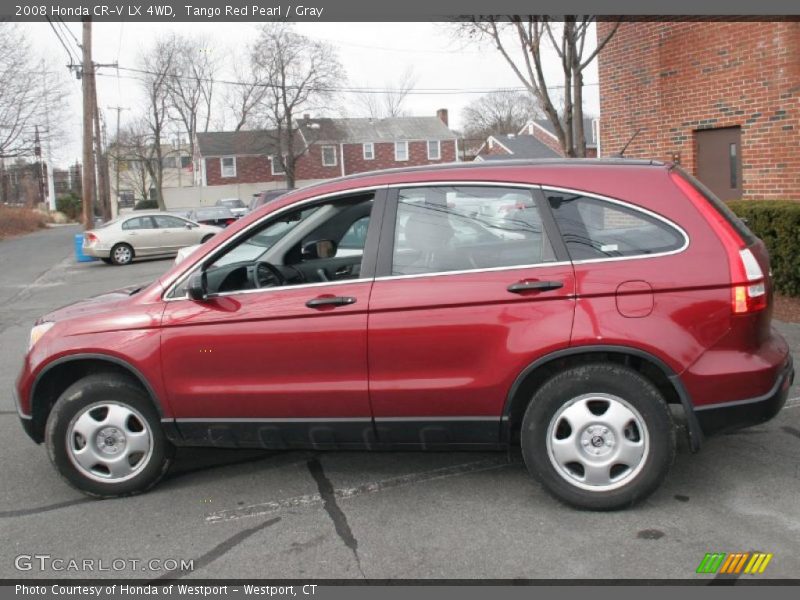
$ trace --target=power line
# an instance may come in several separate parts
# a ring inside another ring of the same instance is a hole
[[[77,61],[76,57],[73,56],[72,52],[62,37],[52,20],[47,16],[46,18],[53,31],[64,49],[67,52],[69,60],[69,68],[72,68]]]
[[[81,44],[76,36],[68,26],[61,16],[57,17],[64,29],[68,30],[67,31],[74,41],[78,49],[81,49]]]
[[[440,95],[463,94],[485,94],[503,89],[501,91],[524,92],[528,90],[523,87],[506,87],[502,88],[416,88],[408,91],[408,95]],[[204,77],[198,78],[187,76],[169,75],[169,77],[190,81],[199,81],[215,84],[254,87],[277,87],[271,84],[256,82],[248,82]],[[344,93],[375,94],[382,94],[397,91],[385,88],[367,87],[333,86],[319,89],[320,91]],[[118,70],[136,74],[134,75],[116,75],[119,77],[141,81],[143,75],[162,75],[162,73],[138,68],[117,66]],[[564,85],[548,86],[548,89],[563,89]],[[584,86],[598,86],[599,82],[584,83]],[[287,86],[288,89],[293,89],[298,86]],[[97,74],[103,76],[102,72]]]

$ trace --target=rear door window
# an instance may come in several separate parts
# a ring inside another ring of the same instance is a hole
[[[587,260],[607,258],[644,256],[676,251],[684,247],[686,240],[684,235],[674,227],[662,220],[642,211],[609,201],[574,193],[544,189],[545,194],[572,260]]]
[[[151,229],[154,228],[151,217],[147,216],[142,216],[144,217],[140,217],[129,219],[123,223],[122,228],[124,230]]]
[[[555,257],[543,227],[539,212],[530,190],[512,188],[481,186],[439,186],[433,187],[406,188],[399,191],[392,264],[392,275],[408,275],[531,265],[554,261]]]

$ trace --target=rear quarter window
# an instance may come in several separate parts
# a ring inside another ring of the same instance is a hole
[[[632,257],[662,254],[680,250],[686,243],[686,237],[678,229],[664,221],[640,210],[610,201],[573,193],[544,189],[545,193],[570,256],[574,260],[586,260],[621,257]]]

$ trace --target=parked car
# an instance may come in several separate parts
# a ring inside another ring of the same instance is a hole
[[[292,190],[286,188],[278,189],[266,190],[253,195],[252,199],[248,208],[248,212],[251,212],[260,207],[278,198]]]
[[[690,448],[698,450],[705,435],[769,420],[783,407],[795,374],[787,343],[771,326],[772,283],[766,246],[710,192],[677,166],[648,161],[567,159],[550,161],[465,163],[361,174],[294,191],[229,227],[145,289],[119,291],[55,311],[36,321],[16,388],[19,415],[30,438],[45,445],[56,468],[75,487],[93,496],[118,496],[149,490],[167,471],[177,445],[249,448],[500,450],[519,443],[528,469],[554,496],[571,505],[593,509],[624,508],[650,495],[665,478],[677,450],[673,412],[683,411]],[[482,216],[484,206],[506,201],[514,193],[514,223]]]
[[[226,199],[221,199],[216,202],[216,206],[230,209],[234,216],[238,218],[246,214],[248,211],[247,205],[239,198],[228,198]]]
[[[224,228],[236,222],[237,218],[229,208],[222,206],[209,206],[207,207],[199,207],[191,210],[189,214],[188,218],[196,222],[206,225],[211,225]]]
[[[84,254],[101,259],[108,264],[123,265],[128,264],[138,257],[168,256],[177,253],[180,248],[206,241],[215,235],[221,229],[204,225],[164,212],[136,212],[108,222],[92,230],[85,232],[82,249]]]

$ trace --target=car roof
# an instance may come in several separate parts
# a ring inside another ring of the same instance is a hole
[[[530,180],[533,173],[549,174],[576,171],[595,171],[606,168],[627,169],[671,168],[673,164],[655,160],[611,157],[607,158],[562,158],[540,159],[513,159],[492,161],[456,162],[378,170],[348,175],[293,190],[277,200],[281,206],[293,203],[297,198],[315,194],[334,193],[354,188],[433,181],[442,181],[448,178],[490,181]]]
[[[489,172],[510,167],[554,167],[563,166],[570,167],[603,166],[627,167],[634,166],[648,166],[665,167],[667,163],[655,160],[645,159],[613,158],[557,158],[535,159],[512,159],[489,161],[459,162],[441,163],[437,164],[395,168],[359,173],[331,180],[326,183],[354,180],[385,175],[410,173],[411,174],[422,174],[428,172],[471,170],[479,170]]]
[[[141,211],[134,211],[130,213],[121,214],[118,218],[125,219],[144,216],[175,216],[180,218],[180,215],[176,214],[172,211],[143,210]]]

